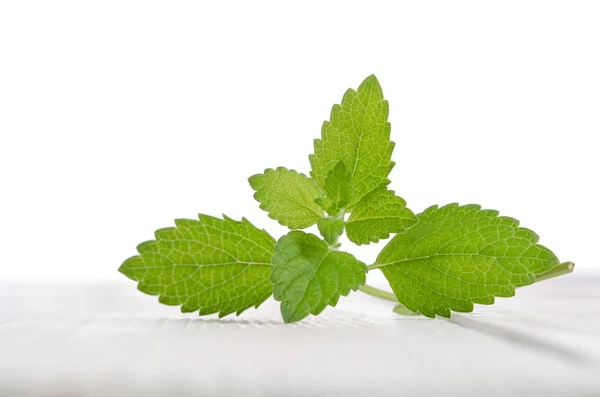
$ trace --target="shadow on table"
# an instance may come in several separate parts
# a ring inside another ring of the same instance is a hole
[[[543,340],[531,335],[509,328],[489,323],[483,322],[472,316],[463,316],[455,314],[452,317],[446,320],[451,323],[480,333],[500,339],[512,344],[534,352],[547,354],[561,360],[567,360],[574,364],[583,365],[588,365],[594,361],[593,358],[581,352],[572,350],[564,346],[547,340]]]

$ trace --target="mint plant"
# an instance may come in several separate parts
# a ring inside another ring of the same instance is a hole
[[[358,290],[377,297],[397,302],[394,313],[449,317],[452,312],[472,312],[474,304],[493,304],[495,297],[513,297],[516,288],[571,272],[574,264],[570,262],[560,263],[552,251],[538,243],[538,236],[531,230],[519,227],[519,221],[475,205],[434,205],[416,216],[406,205],[406,201],[388,189],[388,177],[395,163],[391,160],[394,144],[390,139],[389,109],[378,80],[372,75],[365,79],[356,91],[349,88],[340,103],[333,106],[330,120],[323,123],[321,139],[314,141],[314,153],[309,156],[311,168],[310,176],[281,167],[249,177],[249,183],[255,191],[254,197],[271,218],[293,230],[277,241],[265,231],[257,228],[244,218],[239,221],[202,215],[196,220],[175,220],[175,226],[155,231],[156,239],[137,245],[138,254],[124,261],[118,271],[138,282],[138,289],[150,295],[158,295],[160,303],[181,306],[182,313],[199,311],[199,315],[218,313],[219,317],[257,307],[272,295],[280,304],[284,322],[291,323],[322,312],[328,306],[335,306],[340,297]],[[358,245],[374,243],[396,234],[383,249],[374,264],[368,266],[349,253],[340,251],[339,237],[345,232],[350,241]],[[365,284],[367,271],[380,270],[389,281],[393,294]],[[322,238],[300,230],[316,225]]]

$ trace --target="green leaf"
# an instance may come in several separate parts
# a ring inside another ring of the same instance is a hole
[[[321,197],[317,199],[314,202],[327,212],[330,216],[335,216],[339,213],[339,209],[334,201],[326,197]]]
[[[273,268],[271,261],[274,254],[275,241],[268,233],[253,226],[248,220],[236,221],[224,216],[224,220],[201,214],[198,220],[175,220],[176,226],[158,230],[155,234],[156,240],[141,243],[137,248],[139,255],[127,259],[118,270],[126,276],[139,282],[138,289],[150,295],[159,295],[159,302],[169,305],[182,305],[181,312],[193,312],[199,310],[200,315],[216,313],[221,317],[234,312],[238,315],[250,307],[257,307],[271,295],[273,287],[270,278]]]
[[[309,178],[305,175],[279,166],[276,170],[270,169],[265,170],[264,174],[258,174],[249,178],[250,185],[256,192],[253,197],[260,203],[260,208],[270,213],[269,217],[276,220],[282,225],[287,226],[292,229],[301,229],[311,226],[324,216],[323,209],[314,201],[323,195],[321,189]]]
[[[395,195],[393,191],[389,190],[383,185],[367,195],[359,202],[355,206],[351,215],[346,222],[346,229],[349,240],[358,245],[365,244],[372,242],[377,242],[381,239],[387,239],[391,233],[399,233],[416,223],[417,219],[411,210],[407,208],[405,200]]]
[[[334,244],[335,241],[343,234],[345,223],[343,219],[329,218],[324,218],[318,221],[318,227],[319,231],[326,241],[330,244]]]
[[[417,315],[419,314],[412,311],[407,308],[403,304],[399,303],[393,308],[393,312],[399,315],[404,316],[412,316]]]
[[[274,284],[274,298],[281,302],[281,312],[285,323],[289,323],[301,320],[310,314],[317,315],[323,311],[327,305],[336,306],[340,295],[347,296],[351,289],[355,291],[365,282],[367,267],[350,254],[344,252],[329,250],[327,244],[314,235],[298,231],[292,231],[287,235],[280,238],[275,247],[275,255],[273,259],[274,270],[271,278]]]
[[[327,198],[331,199],[336,205],[339,210],[343,208],[352,200],[352,177],[343,161],[339,161],[331,172],[330,171],[325,181],[324,189],[327,195]]]
[[[330,120],[323,123],[321,134],[321,138],[314,141],[314,154],[309,156],[312,169],[311,175],[321,187],[325,186],[327,176],[340,161],[344,162],[351,176],[353,191],[353,197],[349,206],[359,201],[367,194],[382,184],[386,179],[394,164],[390,159],[395,144],[390,141],[390,125],[387,121],[389,111],[388,102],[384,99],[381,87],[376,77],[372,75],[365,79],[356,91],[349,89],[345,94],[340,105],[334,105],[331,112]]]
[[[559,263],[557,257],[548,249],[538,244],[538,236],[531,230],[519,227],[519,221],[508,217],[499,217],[497,211],[483,210],[477,205],[465,205],[451,204],[440,208],[433,206],[417,216],[418,223],[404,232],[396,235],[381,252],[372,268],[380,268],[389,282],[399,301],[412,311],[419,312],[428,317],[440,316],[449,317],[451,311],[468,312],[473,311],[473,303],[484,304],[494,304],[494,297],[514,297],[516,287],[532,284],[536,281],[536,274],[541,274]]]

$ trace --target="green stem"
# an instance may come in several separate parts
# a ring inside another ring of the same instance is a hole
[[[329,250],[334,251],[338,251],[341,244],[339,242],[339,236],[338,236],[333,243],[329,245]]]
[[[337,236],[335,240],[332,244],[329,245],[329,250],[336,251],[338,251],[341,244],[339,241],[340,236]],[[329,216],[328,218],[336,220],[344,220],[344,217],[345,213],[343,209],[335,216]]]
[[[571,273],[573,271],[575,264],[572,262],[565,262],[557,265],[547,271],[536,276],[536,282],[546,280]]]
[[[571,273],[573,271],[575,264],[572,262],[565,262],[557,265],[547,271],[536,276],[536,282],[546,280]],[[359,288],[360,291],[366,294],[382,299],[394,302],[398,302],[398,300],[393,293],[376,288],[365,284]],[[378,268],[369,266],[369,269]]]
[[[398,301],[396,297],[393,293],[386,291],[367,285],[364,285],[360,287],[359,288],[360,291],[367,294],[378,298],[383,299],[397,303]]]

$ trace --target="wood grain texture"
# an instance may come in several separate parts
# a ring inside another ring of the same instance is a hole
[[[358,293],[340,300],[338,306],[295,324],[283,325],[276,302],[269,300],[257,310],[249,310],[239,317],[230,316],[220,320],[213,316],[201,318],[194,314],[181,314],[176,308],[158,305],[155,298],[136,291],[133,283],[125,280],[100,282],[62,281],[0,281],[0,396],[370,396],[595,396],[600,395],[600,292],[600,273],[580,272],[519,290],[515,298],[501,299],[493,306],[477,306],[474,314],[454,315],[449,320],[398,316],[392,313],[393,304]]]

